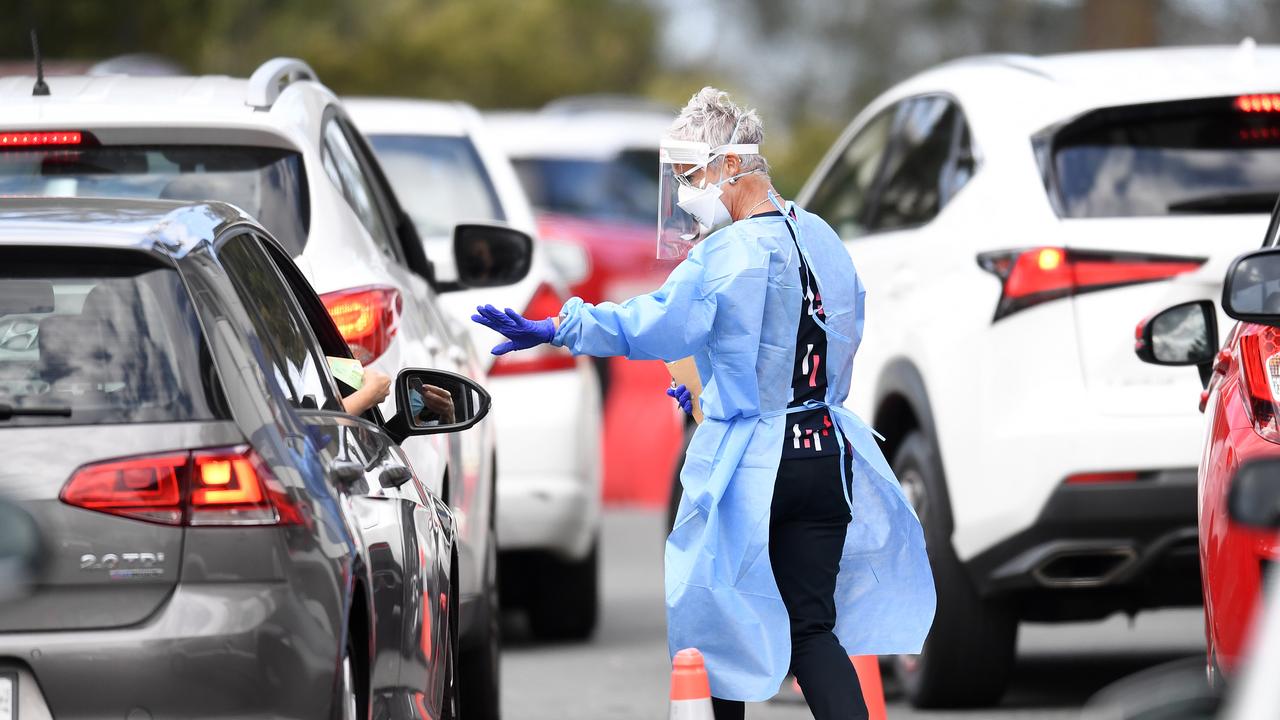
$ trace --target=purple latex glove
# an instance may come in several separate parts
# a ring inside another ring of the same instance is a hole
[[[556,328],[554,320],[550,318],[542,320],[529,320],[510,308],[500,311],[491,305],[477,306],[477,314],[472,316],[472,320],[498,332],[507,338],[507,342],[498,344],[490,351],[495,355],[502,355],[512,351],[531,348],[551,341],[555,334]]]
[[[681,384],[673,388],[667,388],[666,394],[676,400],[684,412],[689,415],[693,415],[692,400],[691,393],[685,385]]]

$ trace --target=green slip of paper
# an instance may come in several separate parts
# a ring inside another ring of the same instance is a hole
[[[332,375],[341,382],[355,389],[359,389],[364,383],[364,369],[360,362],[354,359],[326,356]]]

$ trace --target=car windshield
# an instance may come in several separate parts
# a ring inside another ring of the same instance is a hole
[[[624,152],[611,159],[603,160],[568,158],[522,158],[514,161],[518,175],[533,204],[541,210],[595,219],[617,219],[648,223],[654,220],[658,205],[657,151],[634,150]]]
[[[1072,218],[1150,216],[1181,214],[1270,213],[1280,189],[1280,112],[1245,112],[1236,107],[1236,97],[1211,99],[1104,109],[1090,113],[1058,130],[1052,140],[1053,186],[1060,215]]]
[[[0,195],[72,196],[183,200],[188,201],[218,200],[236,205],[259,221],[293,255],[299,255],[305,247],[309,221],[306,177],[299,153],[275,148],[227,146],[78,146],[0,151]]]
[[[505,221],[505,217],[490,179],[472,142],[468,138],[421,135],[369,135],[369,141],[403,208],[411,218],[419,235],[424,238],[449,236],[456,223],[470,221]]]
[[[71,250],[63,248],[0,247],[0,426],[170,422],[213,419],[213,375],[193,306],[177,272],[140,252],[115,250]]]

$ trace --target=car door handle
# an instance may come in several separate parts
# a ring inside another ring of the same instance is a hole
[[[403,485],[413,477],[413,472],[409,467],[401,465],[394,465],[386,468],[379,474],[379,483],[384,488],[397,488]]]
[[[329,475],[332,481],[341,487],[345,488],[349,487],[364,477],[364,469],[363,465],[357,462],[345,460],[338,460],[333,462],[329,469]]]

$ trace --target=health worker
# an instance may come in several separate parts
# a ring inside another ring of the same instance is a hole
[[[706,658],[716,719],[743,718],[743,703],[768,700],[791,670],[813,714],[819,720],[868,717],[850,655],[918,654],[934,618],[935,592],[920,524],[877,444],[874,431],[843,405],[849,393],[853,360],[862,336],[865,292],[843,243],[822,219],[779,197],[770,181],[768,164],[759,151],[764,131],[758,114],[735,105],[725,92],[705,87],[687,103],[660,144],[659,258],[688,254],[659,289],[621,303],[590,304],[570,298],[556,318],[528,319],[511,310],[481,306],[473,318],[508,338],[492,350],[498,355],[547,343],[584,355],[670,361],[693,356],[703,388],[699,401],[704,418],[691,439],[681,474],[683,497],[664,554],[670,652],[697,647]],[[673,393],[688,412],[694,401],[682,387]]]

